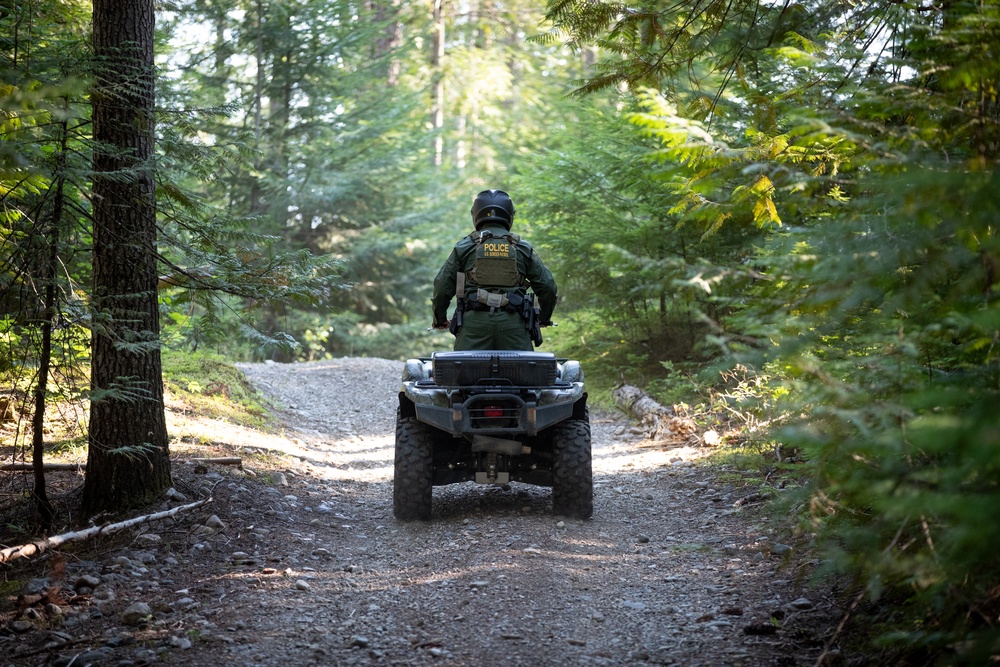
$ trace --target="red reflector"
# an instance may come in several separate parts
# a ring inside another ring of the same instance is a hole
[[[484,408],[484,416],[488,418],[496,418],[503,417],[504,411],[502,407],[498,406],[488,406]]]

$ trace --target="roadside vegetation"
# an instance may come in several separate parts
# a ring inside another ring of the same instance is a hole
[[[164,385],[168,403],[173,409],[192,413],[205,418],[222,419],[237,425],[255,428],[266,428],[273,425],[265,400],[248,382],[242,373],[230,362],[215,354],[201,352],[193,353],[182,350],[166,350],[163,355]]]

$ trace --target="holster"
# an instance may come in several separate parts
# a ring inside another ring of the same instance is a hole
[[[449,332],[457,337],[459,331],[463,325],[464,317],[465,303],[464,299],[459,298],[457,301],[456,309],[449,323]]]
[[[456,275],[456,293],[457,303],[455,312],[450,321],[449,328],[450,333],[457,336],[464,322],[465,302],[464,296],[465,292],[465,272],[458,272]]]
[[[540,309],[534,305],[534,294],[529,293],[524,298],[521,305],[522,308],[521,313],[525,323],[525,327],[534,346],[540,346],[543,342],[539,318],[540,313]]]

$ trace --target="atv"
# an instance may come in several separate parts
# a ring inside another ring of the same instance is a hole
[[[437,352],[430,357],[405,361],[396,424],[393,499],[394,517],[403,521],[431,519],[432,487],[471,481],[481,484],[505,486],[512,482],[551,487],[554,513],[585,520],[593,514],[593,484],[590,424],[582,368],[577,361],[556,358],[554,354],[535,351],[481,350]]]

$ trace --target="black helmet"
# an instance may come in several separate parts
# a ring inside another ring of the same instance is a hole
[[[471,212],[475,228],[478,230],[482,225],[488,222],[496,222],[502,225],[509,231],[511,228],[515,212],[514,206],[510,197],[506,192],[499,190],[484,190],[479,193],[474,200]]]

